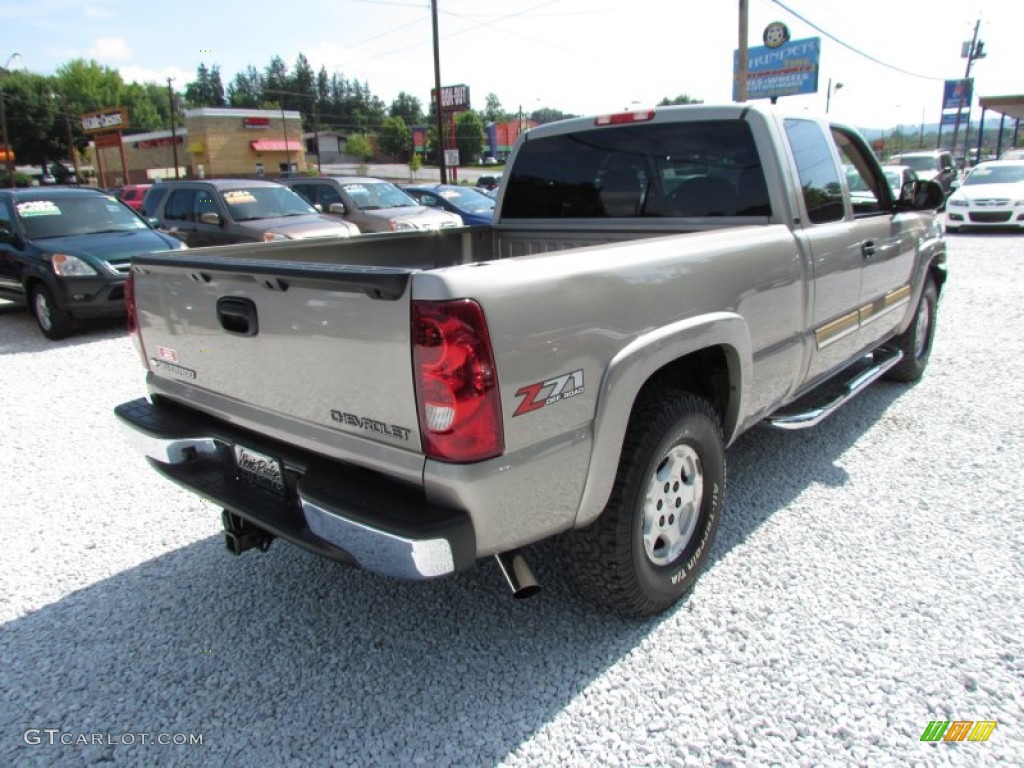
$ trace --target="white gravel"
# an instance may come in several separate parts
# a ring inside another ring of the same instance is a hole
[[[44,341],[26,314],[0,302],[0,368],[3,555],[0,570],[0,765],[65,765],[102,762],[131,765],[721,765],[1024,765],[1024,471],[1024,236],[954,236],[932,367],[916,387],[880,383],[816,430],[797,434],[755,429],[731,448],[728,504],[709,568],[686,603],[657,621],[629,622],[595,612],[575,599],[558,574],[556,554],[545,545],[533,557],[546,589],[538,600],[513,603],[492,564],[432,585],[397,583],[336,566],[284,544],[236,559],[224,552],[218,511],[158,477],[126,444],[114,425],[113,406],[143,394],[142,370],[126,337],[107,325],[56,344]],[[921,743],[929,720],[998,720],[987,743]],[[141,734],[202,735],[201,746],[141,744]],[[55,743],[25,744],[27,729],[59,729]],[[64,740],[99,737],[105,743],[61,745]]]

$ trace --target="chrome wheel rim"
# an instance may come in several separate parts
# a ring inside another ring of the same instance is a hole
[[[36,294],[35,301],[35,306],[36,316],[40,325],[46,330],[50,330],[52,325],[52,319],[50,307],[45,296],[41,292]]]
[[[650,478],[644,500],[643,541],[647,557],[654,565],[663,566],[671,564],[688,545],[697,526],[703,495],[703,471],[699,455],[689,445],[675,445],[665,454]]]
[[[931,320],[931,306],[927,298],[924,298],[919,308],[915,322],[915,350],[914,348],[915,359],[921,359],[927,351],[928,343],[928,338]]]

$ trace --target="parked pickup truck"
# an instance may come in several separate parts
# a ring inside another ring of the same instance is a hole
[[[521,548],[558,534],[566,565],[583,593],[615,611],[642,616],[667,609],[690,589],[708,556],[725,499],[726,447],[758,422],[789,429],[813,426],[879,376],[914,382],[928,364],[940,292],[946,277],[946,247],[934,211],[944,196],[934,182],[912,181],[895,198],[867,144],[853,129],[803,115],[788,116],[769,107],[699,105],[570,120],[532,129],[514,147],[492,227],[216,248],[135,257],[127,296],[133,337],[147,369],[149,397],[120,405],[115,412],[159,472],[221,506],[231,552],[267,547],[276,536],[330,558],[395,578],[426,579],[452,574],[493,555],[517,597],[539,590]],[[848,189],[855,176],[865,187],[854,198]]]

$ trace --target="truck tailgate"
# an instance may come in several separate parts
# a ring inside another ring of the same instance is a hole
[[[262,260],[199,255],[136,258],[133,266],[138,327],[150,374],[150,389],[234,423],[253,425],[254,414],[280,438],[315,448],[329,455],[371,465],[375,461],[359,461],[359,456],[379,455],[386,446],[409,454],[402,463],[409,470],[422,461],[410,349],[410,269]]]

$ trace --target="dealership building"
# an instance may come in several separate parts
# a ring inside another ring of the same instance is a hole
[[[300,113],[296,111],[266,110],[205,107],[185,111],[183,128],[128,135],[109,133],[95,136],[90,147],[100,186],[115,186],[128,183],[148,183],[158,179],[181,177],[206,178],[278,176],[284,172],[301,173],[307,171],[306,148],[303,139]],[[175,171],[175,154],[177,159],[177,175]]]

